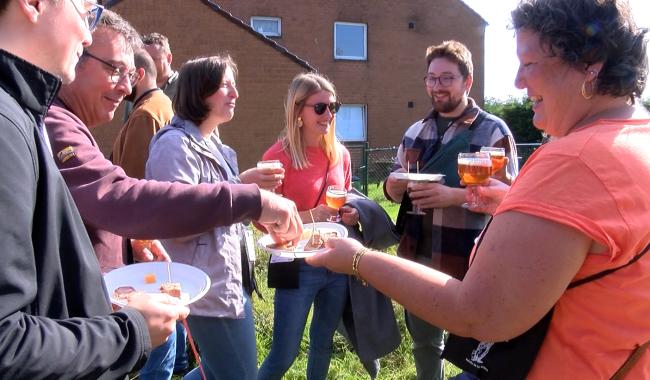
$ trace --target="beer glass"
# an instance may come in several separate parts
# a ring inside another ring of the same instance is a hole
[[[489,153],[485,152],[477,152],[473,153],[459,153],[458,158],[458,173],[462,181],[470,188],[472,196],[471,198],[471,202],[461,205],[466,208],[472,208],[480,206],[478,194],[476,192],[476,187],[487,183],[492,173],[492,161]]]
[[[480,151],[489,153],[492,163],[492,169],[491,176],[493,176],[502,169],[505,165],[507,161],[505,155],[505,149],[497,147],[487,147],[483,146],[485,147],[481,147]]]
[[[270,170],[275,169],[281,168],[283,167],[282,163],[278,160],[265,160],[257,162],[256,167],[263,170],[268,169]],[[275,189],[271,188],[272,189],[264,189],[269,191],[274,192]]]
[[[326,202],[329,207],[339,210],[346,202],[347,192],[346,190],[340,187],[336,186],[328,186],[326,193]],[[341,218],[339,214],[335,216],[331,216],[327,221],[334,222],[340,222]]]

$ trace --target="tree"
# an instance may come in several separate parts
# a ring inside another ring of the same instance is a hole
[[[541,142],[543,137],[541,132],[533,126],[532,121],[533,118],[532,103],[528,98],[524,99],[512,98],[512,97],[505,101],[501,101],[493,98],[486,99],[484,109],[488,112],[496,115],[503,119],[509,127],[512,132],[515,139],[516,143],[537,143]]]

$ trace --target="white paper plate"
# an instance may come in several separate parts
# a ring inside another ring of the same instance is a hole
[[[397,180],[408,181],[434,182],[438,182],[442,180],[444,176],[443,174],[416,173],[400,172],[394,172],[389,175]]]
[[[150,262],[133,264],[115,269],[105,274],[104,279],[111,300],[115,305],[126,306],[126,301],[115,299],[114,292],[116,288],[124,286],[130,286],[141,292],[159,294],[161,283],[168,281],[167,262]],[[186,264],[170,262],[171,281],[181,283],[181,292],[189,294],[189,301],[182,303],[188,305],[200,299],[206,294],[210,287],[211,281],[207,274],[198,268]],[[145,283],[145,275],[154,274],[156,278],[156,282],[152,283]]]
[[[307,257],[325,250],[325,247],[317,250],[304,251],[304,247],[308,242],[310,238],[312,229],[314,228],[323,233],[336,232],[338,237],[347,237],[347,229],[341,224],[326,222],[303,224],[303,235],[304,239],[301,239],[294,250],[289,250],[275,249],[268,246],[275,243],[270,235],[265,235],[258,240],[258,243],[261,248],[270,253],[277,256],[291,258],[302,258]]]

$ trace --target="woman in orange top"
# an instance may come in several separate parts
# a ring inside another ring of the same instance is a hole
[[[434,270],[391,256],[363,250],[357,242],[340,239],[329,243],[335,248],[327,253],[307,259],[311,265],[324,265],[333,270],[357,274],[422,318],[455,334],[492,342],[508,340],[527,331],[555,306],[549,329],[527,377],[531,379],[608,379],[619,369],[637,347],[650,339],[650,255],[592,282],[567,290],[571,282],[627,263],[650,244],[650,114],[641,106],[635,105],[645,85],[647,75],[646,30],[637,28],[626,2],[618,0],[522,0],[512,14],[520,63],[515,85],[526,90],[533,104],[534,125],[555,138],[530,158],[496,212],[465,278],[459,281]],[[646,351],[627,374],[630,379],[650,378],[650,356]]]

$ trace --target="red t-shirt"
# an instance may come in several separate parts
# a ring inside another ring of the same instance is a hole
[[[627,263],[650,242],[650,120],[624,121],[605,120],[583,128],[542,147],[529,159],[496,214],[513,210],[547,219],[576,229],[608,248],[605,254],[589,254],[574,279],[580,279],[592,274]],[[608,379],[624,362],[635,346],[650,340],[650,253],[632,265],[595,281],[569,290],[558,300],[548,333],[529,375],[528,379]],[[650,379],[650,356],[647,351],[626,378],[633,379]]]
[[[328,168],[328,176],[326,185],[324,182],[329,162],[325,152],[319,147],[306,147],[307,158],[311,165],[303,170],[293,168],[290,156],[282,149],[282,145],[279,140],[263,154],[263,160],[280,160],[285,170],[283,184],[277,188],[276,192],[295,202],[299,212],[311,209],[320,204],[325,204],[325,193],[328,186],[333,185],[341,186],[349,190],[351,186],[351,175],[350,154],[344,146],[340,145],[341,157],[338,163]]]

